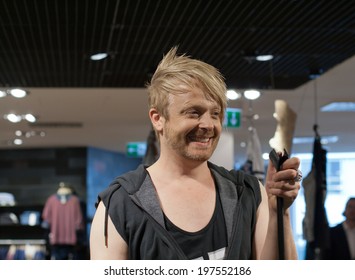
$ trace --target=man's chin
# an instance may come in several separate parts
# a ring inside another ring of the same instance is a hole
[[[185,157],[191,160],[203,162],[209,160],[212,155],[211,153],[189,153],[185,155]]]

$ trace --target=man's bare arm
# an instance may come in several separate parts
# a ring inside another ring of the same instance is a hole
[[[102,202],[100,202],[97,209],[91,226],[90,237],[90,259],[103,260],[123,260],[128,259],[128,246],[124,240],[117,231],[109,216],[108,218],[108,232],[107,247],[105,241],[104,231],[105,225],[105,212],[106,208]]]
[[[262,201],[258,208],[257,213],[257,217],[256,228],[254,238],[254,259],[278,259],[278,245],[277,222],[277,214],[275,210],[270,208],[268,204],[268,198],[264,186],[260,185],[262,197]],[[284,221],[285,253],[285,259],[293,260],[297,259],[297,252],[293,236],[289,212],[289,209],[286,209],[283,217]]]

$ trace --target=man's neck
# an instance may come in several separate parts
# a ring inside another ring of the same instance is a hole
[[[176,178],[181,178],[185,176],[196,179],[200,178],[206,178],[210,172],[208,166],[207,161],[202,162],[190,160],[177,160],[173,158],[169,159],[159,158],[152,166],[148,168],[148,171],[157,174],[164,174],[165,177]]]

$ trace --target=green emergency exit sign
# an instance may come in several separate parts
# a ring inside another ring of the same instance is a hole
[[[224,121],[224,125],[225,127],[236,128],[240,127],[241,123],[241,109],[235,108],[228,108],[227,107]]]
[[[126,145],[126,156],[129,157],[136,158],[143,157],[145,154],[146,150],[146,146],[147,146],[145,142],[128,142]]]

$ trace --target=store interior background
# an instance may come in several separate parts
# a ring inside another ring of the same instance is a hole
[[[302,143],[293,143],[291,153],[302,158],[301,169],[306,176],[310,169],[314,136],[313,126],[317,123],[320,136],[325,140],[324,147],[328,152],[327,171],[328,192],[325,204],[330,226],[343,220],[342,214],[347,198],[355,195],[355,189],[351,175],[355,165],[354,136],[354,104],[350,111],[322,112],[322,107],[333,102],[355,102],[355,43],[355,6],[348,1],[204,1],[133,1],[71,0],[34,1],[6,0],[0,2],[0,91],[18,87],[28,90],[28,96],[20,100],[9,95],[0,98],[0,115],[13,113],[22,114],[32,113],[38,118],[36,123],[25,122],[11,123],[1,116],[0,121],[0,192],[12,193],[17,201],[12,211],[18,214],[28,211],[41,211],[47,198],[56,191],[60,182],[67,182],[73,185],[82,202],[87,226],[85,235],[88,236],[97,195],[117,176],[138,166],[143,158],[128,156],[126,149],[128,142],[146,142],[151,128],[147,113],[147,93],[144,87],[162,56],[174,45],[179,45],[179,51],[201,59],[217,67],[225,75],[228,88],[240,92],[252,88],[260,90],[262,96],[253,102],[242,97],[229,102],[229,107],[240,109],[242,113],[240,128],[225,128],[222,140],[212,160],[228,168],[238,168],[246,161],[246,147],[250,134],[249,127],[254,127],[258,133],[263,153],[270,152],[269,140],[274,136],[277,123],[273,116],[275,100],[284,100],[297,114],[294,137]],[[302,236],[302,221],[306,210],[302,190],[292,210],[293,224],[300,260],[304,257],[305,242]],[[0,241],[22,239],[27,241],[41,239],[43,232],[34,227],[7,231],[4,226],[0,226]],[[256,54],[273,54],[275,59],[265,62],[256,61]],[[91,55],[99,52],[109,53],[107,58],[97,61],[89,60]],[[88,240],[83,238],[81,258],[88,258]],[[13,144],[16,138],[23,140],[21,145]],[[16,131],[21,131],[23,136],[16,136]],[[9,208],[0,206],[2,212]]]

